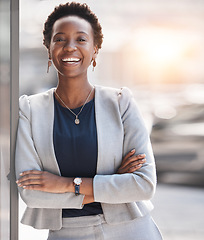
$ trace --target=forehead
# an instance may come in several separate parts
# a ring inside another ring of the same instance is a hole
[[[58,33],[56,32],[62,32],[66,33],[75,32],[84,32],[88,34],[88,35],[93,34],[93,30],[91,24],[87,21],[84,19],[77,16],[67,16],[59,19],[54,23],[52,31],[53,35],[56,34]]]

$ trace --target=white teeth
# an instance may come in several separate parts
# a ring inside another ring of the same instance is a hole
[[[77,62],[81,60],[78,58],[65,58],[61,60],[64,62]]]

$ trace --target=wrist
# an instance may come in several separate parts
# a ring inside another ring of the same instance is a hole
[[[64,182],[65,192],[74,192],[73,178],[64,177]]]
[[[80,194],[80,187],[82,183],[82,178],[78,177],[75,177],[73,180],[73,182],[75,190],[75,194],[76,196]]]

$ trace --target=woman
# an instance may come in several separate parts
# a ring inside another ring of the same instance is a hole
[[[58,74],[58,84],[56,89],[51,89],[46,92],[30,96],[21,96],[20,101],[20,111],[16,153],[16,166],[17,182],[21,196],[27,205],[23,218],[22,223],[41,229],[46,228],[50,230],[48,240],[91,239],[144,239],[159,240],[161,236],[149,213],[153,209],[149,200],[155,192],[156,178],[155,165],[149,138],[133,97],[127,88],[115,89],[90,85],[87,76],[87,70],[90,65],[96,66],[96,58],[102,43],[102,30],[97,18],[85,4],[73,3],[67,3],[56,8],[50,15],[45,23],[44,34],[44,44],[47,48],[49,57],[48,68],[53,64]]]

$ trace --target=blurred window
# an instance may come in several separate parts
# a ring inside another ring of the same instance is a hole
[[[16,184],[15,185],[14,162],[14,158],[15,138],[17,122],[18,100],[18,39],[18,0],[0,0],[0,239],[5,240],[18,240],[17,213],[17,201],[18,203]],[[14,35],[14,30],[17,33]],[[13,81],[15,77],[15,82]]]

